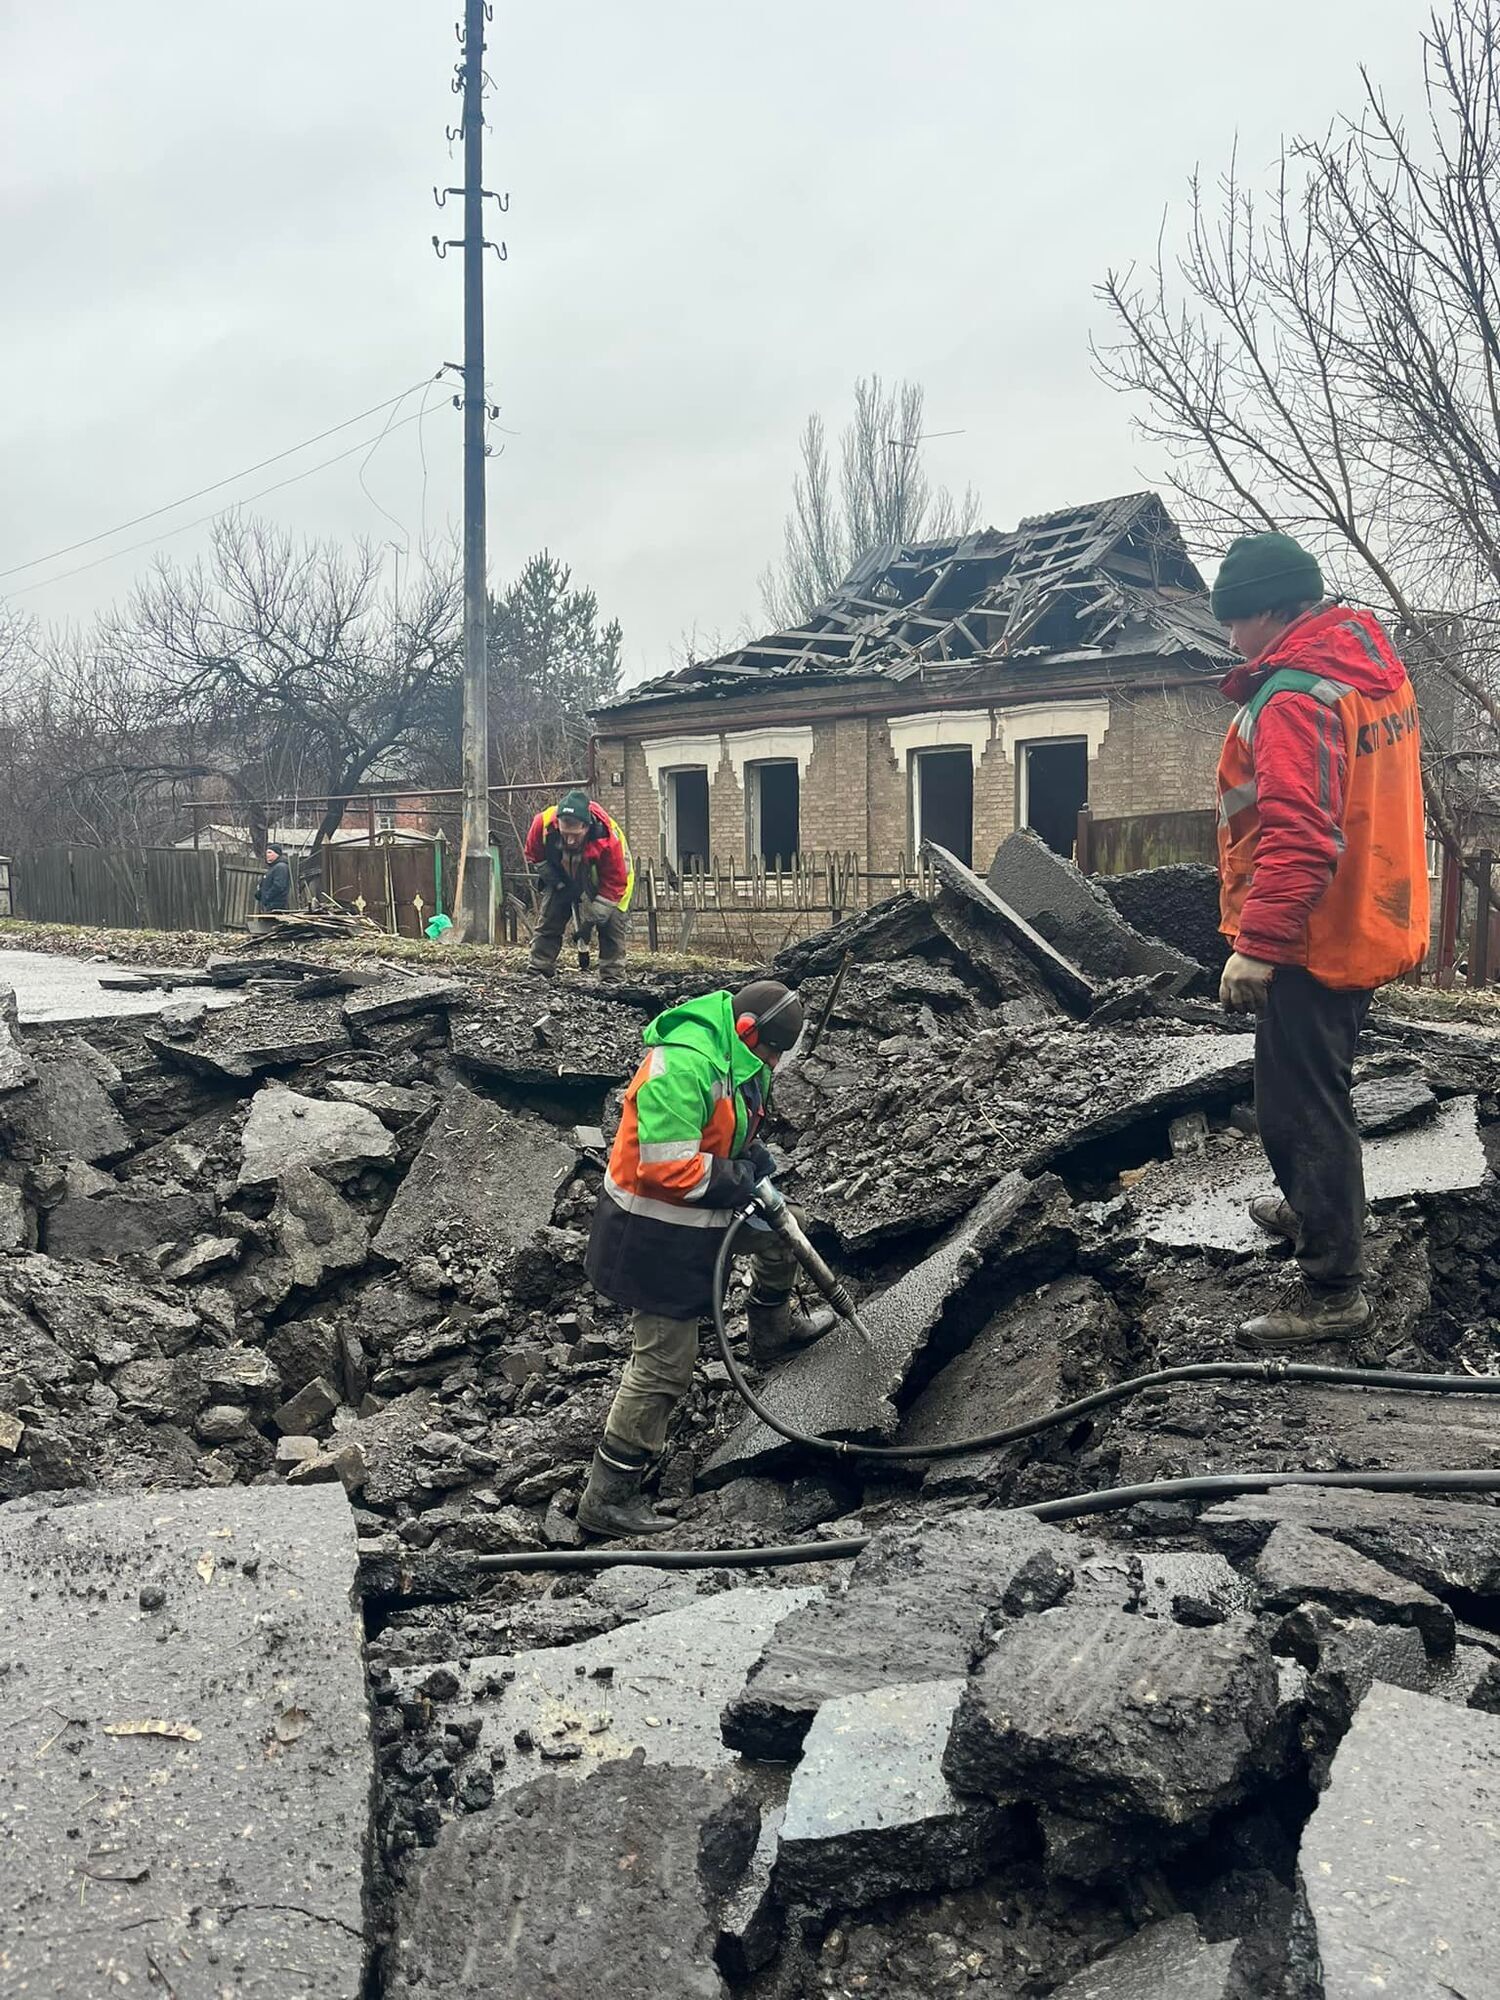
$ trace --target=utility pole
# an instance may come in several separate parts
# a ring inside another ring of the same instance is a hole
[[[506,246],[487,242],[483,233],[483,166],[484,26],[492,11],[486,0],[464,0],[463,59],[456,67],[454,89],[462,95],[463,187],[433,191],[441,207],[450,193],[463,195],[463,238],[432,242],[440,258],[452,247],[463,248],[464,355],[462,368],[463,456],[463,608],[464,654],[462,745],[462,833],[463,879],[457,889],[464,934],[471,941],[493,941],[493,898],[489,815],[486,505],[485,477],[487,412],[485,374],[484,251],[491,247],[504,260]],[[503,212],[509,200],[495,197]]]

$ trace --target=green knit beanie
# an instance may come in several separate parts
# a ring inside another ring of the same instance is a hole
[[[1211,593],[1211,611],[1222,624],[1264,613],[1318,602],[1324,595],[1323,577],[1315,557],[1288,535],[1270,532],[1240,537],[1232,543],[1221,562]]]
[[[586,823],[591,819],[590,805],[587,793],[581,789],[573,789],[564,795],[557,806],[557,815]]]

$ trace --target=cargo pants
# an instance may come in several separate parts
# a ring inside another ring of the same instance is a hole
[[[672,1412],[691,1384],[698,1351],[699,1319],[679,1319],[637,1310],[632,1317],[632,1349],[605,1424],[605,1442],[626,1463],[642,1463],[661,1454]],[[793,1289],[798,1271],[796,1259],[780,1237],[767,1231],[757,1232],[749,1266],[753,1291],[764,1297],[786,1296]]]
[[[528,963],[531,970],[549,974],[555,969],[567,926],[575,914],[571,891],[565,886],[555,886],[545,892],[539,917],[532,936]],[[607,922],[594,928],[593,942],[597,947],[601,974],[607,976],[618,971],[625,963],[628,932],[628,914],[617,909]]]

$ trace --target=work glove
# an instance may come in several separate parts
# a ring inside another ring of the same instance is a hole
[[[735,1160],[714,1157],[705,1199],[709,1206],[720,1208],[740,1208],[748,1204],[754,1196],[755,1176],[747,1158],[743,1156]]]
[[[596,897],[586,900],[581,909],[581,913],[588,922],[601,927],[608,924],[611,919],[618,914],[619,905],[600,897]]]
[[[1228,959],[1221,978],[1220,1001],[1232,1013],[1263,1012],[1267,1004],[1270,985],[1276,969],[1273,963],[1262,961],[1235,951]]]
[[[774,1178],[778,1171],[777,1164],[768,1147],[759,1140],[754,1140],[744,1151],[741,1157],[750,1166],[755,1182]]]

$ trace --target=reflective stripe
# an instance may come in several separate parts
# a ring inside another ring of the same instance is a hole
[[[1306,690],[1312,697],[1328,707],[1334,707],[1352,691],[1351,687],[1326,677],[1320,677]]]
[[[1219,820],[1221,825],[1227,826],[1232,818],[1241,812],[1254,806],[1257,800],[1257,782],[1253,779],[1222,792],[1219,802]]]
[[[645,1143],[638,1146],[638,1158],[644,1164],[663,1164],[697,1157],[702,1150],[700,1142],[697,1138],[678,1141]]]
[[[700,1201],[706,1193],[711,1182],[712,1172],[711,1159],[707,1156],[700,1154],[703,1164],[703,1169],[699,1180],[695,1186],[685,1192],[683,1199],[687,1201]]]
[[[1390,664],[1381,654],[1364,625],[1358,620],[1349,620],[1340,623],[1335,629],[1349,634],[1358,640],[1372,663],[1383,671],[1389,671]]]
[[[618,1184],[607,1170],[603,1189],[615,1203],[627,1213],[674,1225],[702,1229],[725,1229],[734,1218],[734,1210],[697,1208],[689,1209],[680,1204],[663,1201],[637,1194],[632,1195]]]

